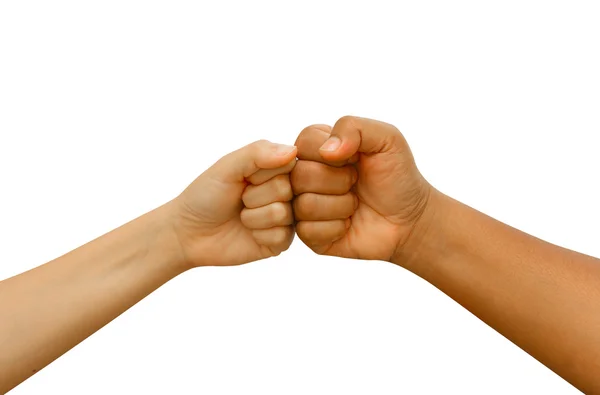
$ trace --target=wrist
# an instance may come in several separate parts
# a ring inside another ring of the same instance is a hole
[[[443,252],[444,248],[442,245],[445,239],[444,235],[446,226],[447,219],[451,214],[454,209],[452,204],[453,200],[431,186],[422,214],[416,219],[410,234],[404,244],[396,251],[392,257],[391,262],[400,266],[418,275],[423,276],[424,272],[428,269],[428,262],[436,259],[436,256]]]
[[[190,268],[185,258],[185,254],[179,237],[177,231],[177,220],[176,211],[174,207],[174,202],[170,201],[145,215],[147,223],[149,249],[160,251],[161,259],[171,268],[177,272],[177,274],[184,272]]]

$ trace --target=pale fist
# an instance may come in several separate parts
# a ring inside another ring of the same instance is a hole
[[[295,164],[296,147],[274,144],[262,139],[225,156],[202,174],[178,197],[173,201],[175,230],[181,245],[183,258],[189,267],[200,266],[218,266],[237,265],[277,255],[289,247],[294,237],[293,224],[294,220],[290,201],[293,196],[289,178],[289,174]]]
[[[304,243],[317,253],[352,258],[394,261],[408,240],[426,206],[431,188],[418,171],[408,145],[398,130],[391,125],[368,119],[353,117],[344,117],[337,122],[333,128],[325,125],[314,125],[303,130],[296,141],[298,161],[291,175],[292,188],[295,194],[294,207],[297,234]]]

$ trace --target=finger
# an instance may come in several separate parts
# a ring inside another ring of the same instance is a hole
[[[281,174],[260,185],[248,185],[245,189],[242,195],[242,199],[246,208],[256,208],[267,205],[274,202],[286,202],[291,200],[293,196],[292,189],[290,182],[289,175],[285,174]]]
[[[325,195],[310,193],[305,193],[298,196],[294,199],[293,206],[294,215],[297,221],[302,221],[307,220],[314,221],[340,219],[344,219],[353,215],[358,205],[358,199],[354,193],[350,192],[344,195]]]
[[[275,254],[278,254],[288,249],[292,242],[295,234],[293,226],[284,226],[280,227],[275,227],[267,229],[256,229],[252,231],[252,235],[258,244],[266,246]]]
[[[335,167],[317,162],[302,160],[298,160],[295,167],[290,174],[290,181],[295,195],[298,195],[307,192],[338,195],[345,194],[352,188],[358,177],[356,169],[351,165],[347,165],[343,167]]]
[[[250,229],[265,229],[280,226],[284,226],[293,224],[293,215],[291,203],[287,202],[276,202],[257,208],[243,208],[240,214],[241,221],[243,225]]]
[[[245,179],[253,185],[258,185],[262,184],[278,175],[282,174],[286,174],[290,173],[296,164],[296,158],[293,158],[291,161],[280,167],[273,169],[262,169],[258,171]]]
[[[358,152],[368,154],[387,152],[398,152],[408,147],[398,129],[391,125],[386,123],[369,119],[356,117],[346,116],[337,121],[332,130],[330,137],[320,148],[320,154],[324,160],[331,161],[342,161],[351,157]]]
[[[297,236],[310,248],[314,250],[320,246],[327,245],[341,239],[346,233],[350,225],[350,219],[344,220],[312,221],[302,221],[297,223],[295,227]]]
[[[327,140],[330,136],[331,131],[331,127],[326,125],[312,125],[302,130],[295,143],[297,147],[297,157],[302,160],[307,160],[325,163],[337,167],[342,166],[348,163],[354,163],[358,160],[358,156],[351,157],[351,160],[332,160],[334,161],[325,160],[321,155],[319,149]]]
[[[290,162],[296,155],[297,147],[277,144],[264,140],[259,140],[225,156],[215,163],[209,170],[213,175],[213,177],[226,182],[240,182],[262,169],[275,169],[283,166]]]

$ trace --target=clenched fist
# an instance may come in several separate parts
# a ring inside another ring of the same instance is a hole
[[[189,267],[210,265],[215,266],[237,265],[277,255],[289,247],[294,237],[293,224],[293,215],[291,206],[292,192],[288,175],[295,165],[296,147],[276,144],[262,139],[225,156],[202,174],[179,196],[172,201],[175,231],[181,245],[183,258]]]
[[[296,222],[296,231],[300,239],[316,253],[352,258],[393,261],[401,264],[401,253],[424,211],[432,188],[419,173],[408,145],[402,135],[394,126],[373,120],[354,117],[343,117],[332,128],[325,125],[314,125],[303,130],[296,141],[298,161],[291,174],[291,182],[295,197],[293,204]]]

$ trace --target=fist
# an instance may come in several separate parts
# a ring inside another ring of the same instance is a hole
[[[401,133],[392,125],[368,119],[353,117],[343,117],[332,128],[325,125],[314,125],[303,130],[296,141],[298,161],[291,174],[292,189],[295,195],[293,203],[297,236],[310,248],[317,253],[359,259],[397,261],[427,204],[431,188],[418,171],[411,152]]]
[[[280,145],[263,140],[251,144],[225,156],[202,174],[179,196],[172,202],[175,232],[181,246],[183,258],[189,267],[210,265],[215,266],[237,265],[277,255],[289,247],[294,237],[293,224],[294,220],[291,206],[292,192],[288,173],[295,167],[296,147]]]

